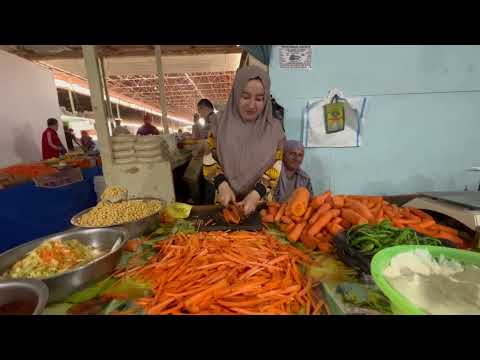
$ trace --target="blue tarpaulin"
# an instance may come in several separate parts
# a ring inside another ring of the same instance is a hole
[[[32,182],[0,190],[0,253],[21,244],[50,234],[63,231],[71,227],[70,222],[71,217],[81,211],[96,204],[96,197],[93,180],[94,176],[102,175],[101,168],[95,167],[82,170],[84,181],[55,189],[39,188]]]

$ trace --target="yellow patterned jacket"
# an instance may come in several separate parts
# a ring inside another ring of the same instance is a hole
[[[279,147],[276,152],[276,157],[274,165],[265,172],[256,184],[255,188],[259,193],[262,198],[272,202],[274,199],[275,190],[279,181],[282,168],[283,151],[281,147]],[[203,156],[203,171],[204,177],[218,189],[218,185],[226,179],[221,166],[218,162],[216,151],[216,139],[210,131],[208,138],[208,146],[209,152]]]

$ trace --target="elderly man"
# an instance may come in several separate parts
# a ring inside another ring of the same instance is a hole
[[[305,187],[309,190],[311,195],[313,196],[313,192],[310,177],[300,168],[304,157],[304,147],[300,142],[293,140],[285,141],[284,148],[283,165],[280,178],[275,195],[277,201],[282,202],[286,202],[296,188],[301,187]]]

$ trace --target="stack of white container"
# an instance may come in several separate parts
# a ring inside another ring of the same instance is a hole
[[[164,136],[160,135],[137,136],[131,135],[117,135],[112,138],[113,159],[116,164],[129,164],[137,162],[144,163],[152,163],[168,161],[171,159],[169,144]]]
[[[135,145],[134,143],[135,154],[137,158],[138,162],[145,163],[151,163],[168,161],[170,158],[170,154],[168,145],[162,135],[150,135],[146,136],[138,136]]]
[[[132,135],[119,135],[112,137],[112,154],[115,164],[128,164],[133,163],[137,161],[135,154],[135,150],[134,146],[136,142],[136,136]]]

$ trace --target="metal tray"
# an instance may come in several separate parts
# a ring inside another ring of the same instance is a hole
[[[142,219],[135,221],[107,226],[101,226],[91,227],[78,224],[79,217],[93,209],[95,207],[91,207],[73,216],[71,220],[71,224],[78,228],[84,228],[88,229],[99,228],[116,228],[123,229],[127,234],[129,238],[132,238],[140,236],[148,232],[152,232],[159,226],[160,222],[160,213],[165,206],[165,202],[162,200],[154,198],[136,198],[131,200],[156,200],[162,202],[162,209],[158,212]]]
[[[60,240],[66,240],[75,239],[84,244],[92,246],[106,253],[87,264],[69,271],[50,277],[40,279],[49,287],[49,295],[48,302],[51,303],[61,301],[71,294],[84,288],[89,285],[105,278],[112,273],[120,260],[122,249],[127,240],[127,236],[125,232],[120,229],[99,229],[77,229],[59,233],[48,236],[26,243],[0,254],[0,275],[4,274],[8,270],[28,253],[45,241],[53,239]]]

